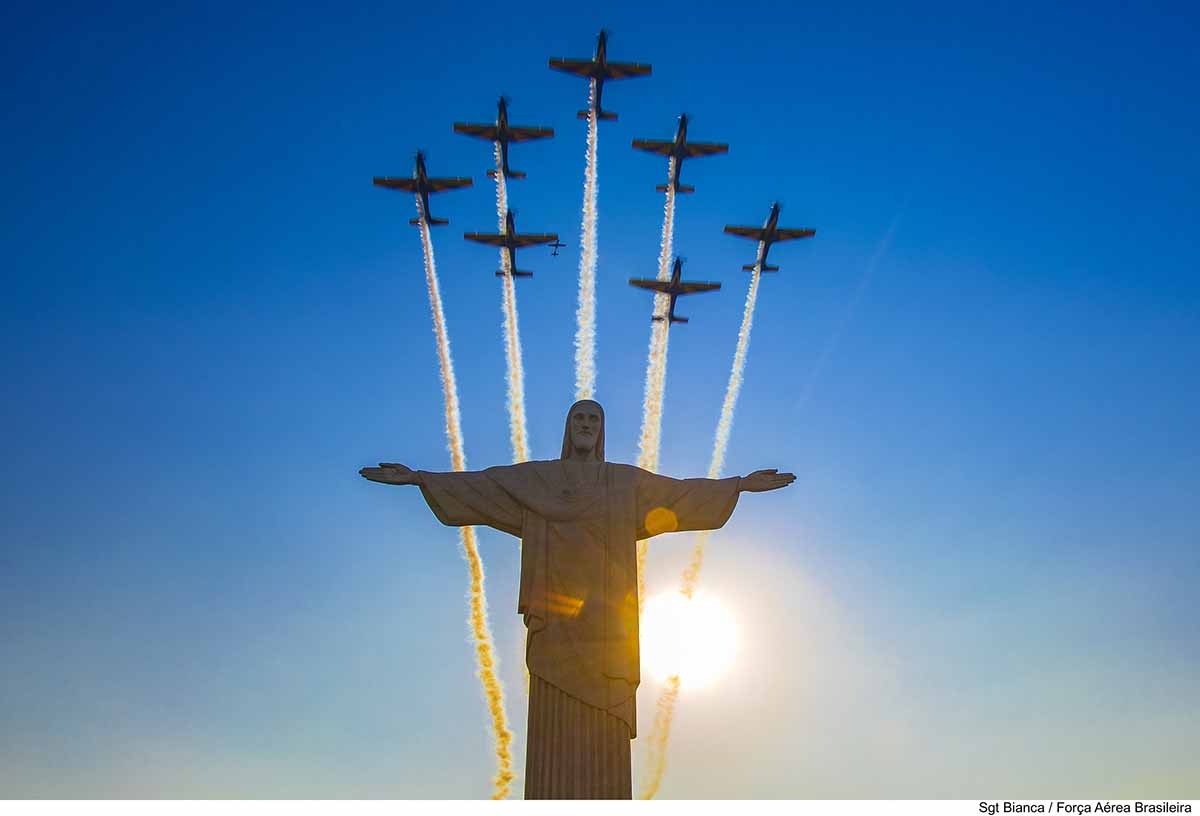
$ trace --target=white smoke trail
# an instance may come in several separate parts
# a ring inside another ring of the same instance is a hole
[[[720,477],[732,428],[734,413],[742,384],[761,273],[761,268],[757,265],[752,272],[730,375],[718,423],[708,474],[708,478],[715,479]],[[644,789],[644,798],[650,798],[658,791],[666,766],[665,758],[668,738],[678,695],[678,682],[667,687],[659,698],[657,713],[648,742],[651,753],[649,777]],[[703,563],[705,547],[711,532],[705,531],[697,535],[690,563],[682,575],[680,592],[689,598],[693,597]],[[763,247],[760,242],[757,257],[762,258]]]
[[[671,725],[680,687],[680,676],[676,674],[667,678],[666,685],[656,704],[656,710],[654,722],[649,739],[649,775],[641,795],[642,800],[652,799],[658,792],[666,767],[666,754]]]
[[[502,275],[502,292],[503,330],[505,341],[507,368],[507,405],[509,414],[510,438],[514,463],[526,462],[530,458],[527,437],[524,392],[524,379],[514,279],[507,251],[503,247],[500,251],[500,260]],[[499,142],[493,144],[496,167],[496,200],[499,232],[504,233],[507,227],[508,202],[507,198],[506,179],[503,173],[503,158]],[[525,679],[524,689],[528,697],[530,678],[522,647],[521,664]]]
[[[661,428],[669,338],[669,320],[652,321],[644,392],[643,416],[639,444],[638,467],[654,472],[658,471],[661,445]],[[657,273],[657,280],[666,281],[671,277],[675,207],[674,173],[675,157],[670,157],[668,165],[668,179]],[[646,593],[645,584],[645,571],[648,552],[648,541],[637,541],[636,553],[639,611],[644,605]],[[655,293],[653,315],[667,316],[670,299],[668,295]]]
[[[510,438],[514,463],[526,462],[530,457],[528,444],[525,412],[524,377],[514,279],[510,268],[508,253],[503,247],[500,252],[503,297],[502,301],[503,325],[507,365],[507,404],[509,416]],[[507,193],[500,145],[497,141],[494,146],[496,165],[496,202],[499,232],[503,233],[506,229],[506,217],[508,209]]]
[[[637,464],[641,468],[657,472],[660,453],[662,412],[669,331],[669,320],[653,321],[648,356],[641,431]],[[675,207],[675,192],[670,180],[673,176],[675,158],[669,160],[668,183],[664,206],[664,215],[656,280],[667,281],[671,276]],[[654,299],[654,315],[666,317],[669,307],[670,296],[656,292]]]
[[[595,114],[595,79],[590,84],[586,167],[582,209],[581,243],[575,360],[576,368],[576,399],[592,399],[594,394],[596,376],[595,359],[595,279],[597,264],[596,229],[597,203],[597,118]]]
[[[753,273],[733,366],[718,426],[708,477],[713,479],[720,478],[733,421],[733,415],[741,385],[760,273],[757,266]],[[802,407],[810,396],[813,384],[819,376],[864,290],[874,274],[880,260],[887,252],[907,205],[907,197],[904,205],[894,218],[867,266],[833,334],[827,342],[796,406]],[[712,531],[703,531],[697,535],[691,561],[682,576],[680,592],[689,598],[693,595],[703,563],[705,548]],[[760,242],[758,253],[761,258],[763,246]]]
[[[740,328],[733,363],[719,420],[708,474],[709,478],[718,478],[723,468],[725,456],[732,428],[734,413],[742,385],[743,378],[761,274],[761,269],[757,265],[752,272],[744,309],[743,320]],[[764,247],[761,241],[758,247],[758,256],[762,257]]]
[[[459,533],[470,576],[469,603],[469,622],[476,652],[477,674],[481,682],[491,718],[497,767],[492,799],[507,798],[513,778],[511,747],[512,733],[508,726],[504,705],[504,692],[498,677],[493,640],[488,621],[483,569],[473,527],[461,527]],[[457,389],[429,228],[419,196],[417,202],[427,284],[443,389],[447,437],[452,466],[455,471],[465,471],[466,465],[461,427]]]
[[[757,265],[752,272],[732,367],[718,423],[708,474],[709,479],[720,478],[733,425],[734,413],[742,385],[759,284],[761,279],[761,270]],[[682,576],[681,592],[690,599],[693,595],[703,561],[705,547],[710,534],[706,530],[696,537],[691,561]],[[758,257],[762,258],[763,246],[761,241],[758,248]]]

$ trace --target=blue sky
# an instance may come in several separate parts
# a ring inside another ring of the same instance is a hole
[[[1200,319],[1195,13],[1194,7],[885,5],[815,7],[750,2],[647,11],[642,4],[485,6],[303,5],[9,7],[5,14],[4,322],[0,521],[0,791],[20,796],[485,797],[492,763],[464,625],[466,579],[454,532],[438,525],[417,494],[363,483],[355,470],[381,460],[447,468],[440,397],[412,200],[371,187],[372,175],[406,175],[419,148],[435,175],[473,175],[475,188],[434,198],[435,244],[459,379],[469,464],[508,461],[496,256],[459,235],[495,227],[488,146],[451,133],[452,121],[489,121],[503,92],[515,123],[555,127],[553,141],[514,147],[511,162],[530,176],[509,189],[521,229],[562,233],[565,251],[526,250],[519,295],[534,455],[554,456],[573,389],[573,339],[586,84],[546,69],[548,56],[589,56],[599,27],[611,28],[610,58],[653,63],[653,77],[607,86],[599,149],[599,398],[607,408],[609,458],[635,459],[650,302],[624,280],[654,274],[661,220],[662,161],[629,149],[631,138],[668,138],[686,110],[692,139],[730,142],[729,155],[686,164],[675,239],[689,277],[723,282],[723,292],[687,301],[670,349],[662,470],[677,477],[705,472],[754,246],[721,234],[723,224],[758,224],[778,199],[784,226],[816,227],[816,239],[772,250],[783,271],[764,280],[727,471],[785,467],[799,476],[786,493],[748,497],[713,544],[703,583],[733,611],[745,636],[738,666],[710,688],[681,700],[664,797],[1200,796],[1190,759],[1200,748],[1197,633]],[[523,733],[515,541],[483,532],[491,612],[514,724]],[[685,535],[655,540],[650,589],[671,588],[691,546]],[[658,685],[648,677],[639,696],[645,723]]]

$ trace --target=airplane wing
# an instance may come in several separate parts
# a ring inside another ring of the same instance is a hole
[[[668,156],[672,155],[674,146],[673,142],[663,141],[641,140],[633,140],[632,144],[633,148],[663,156]]]
[[[688,157],[699,157],[727,153],[729,148],[728,144],[706,143],[686,143],[684,149],[684,155]]]
[[[727,226],[723,229],[725,233],[758,241],[762,241],[765,234],[765,230],[759,227],[737,226]]]
[[[670,286],[670,281],[664,281],[645,279],[629,279],[629,284],[636,287],[647,289],[663,293],[668,293]]]
[[[593,60],[571,60],[558,58],[549,60],[549,68],[562,71],[584,77],[591,77],[594,64]]]
[[[776,241],[784,241],[811,237],[815,235],[815,229],[776,229]]]
[[[516,247],[524,247],[551,243],[558,240],[558,234],[517,234],[512,237],[513,242]]]
[[[495,141],[499,130],[495,126],[489,125],[480,125],[459,123],[455,123],[453,127],[454,132],[487,140]]]
[[[503,234],[469,233],[464,233],[464,239],[476,242],[499,247],[503,247],[507,245],[507,236]]]
[[[431,178],[427,180],[428,182],[428,190],[431,192],[438,192],[446,190],[471,186],[473,182],[470,178]]]
[[[508,127],[508,133],[512,142],[522,142],[526,141],[552,137],[554,134],[553,128],[533,127]]]
[[[377,177],[373,178],[373,185],[384,187],[390,189],[400,190],[408,192],[416,192],[416,180],[411,178],[401,177]]]
[[[649,75],[652,69],[650,65],[633,63],[613,63],[609,62],[605,64],[606,78],[611,79],[618,79],[631,78]]]
[[[680,282],[679,286],[680,290],[678,294],[685,295],[717,290],[721,288],[721,283],[697,282]]]

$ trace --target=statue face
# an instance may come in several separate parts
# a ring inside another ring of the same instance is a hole
[[[579,453],[590,453],[595,447],[602,425],[602,416],[597,405],[586,403],[577,406],[570,419],[572,447]]]

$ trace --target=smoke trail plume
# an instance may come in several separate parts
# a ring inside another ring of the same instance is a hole
[[[666,753],[671,724],[680,688],[680,675],[672,675],[667,679],[665,688],[657,701],[655,718],[649,741],[649,777],[642,791],[641,798],[645,800],[652,799],[658,792],[666,767]]]
[[[523,366],[516,301],[515,282],[510,266],[508,253],[503,247],[500,251],[500,261],[502,276],[502,308],[507,367],[507,404],[509,416],[510,439],[514,464],[530,460],[526,427]],[[494,143],[494,154],[496,165],[496,201],[499,231],[503,233],[507,227],[506,217],[508,209],[506,181],[503,171],[503,158],[499,143]],[[529,692],[530,680],[529,672],[522,648],[520,660],[525,680],[524,688],[527,697]]]
[[[658,471],[661,443],[661,428],[669,338],[669,320],[652,321],[644,393],[643,415],[639,444],[638,467],[654,472]],[[670,279],[673,244],[675,205],[675,192],[673,183],[675,158],[671,157],[668,164],[668,179],[657,273],[657,280],[664,281]],[[637,541],[636,552],[639,611],[643,607],[645,600],[645,569],[648,552],[648,541]],[[654,315],[667,316],[670,296],[657,292],[654,299]]]
[[[742,385],[761,272],[757,266],[752,272],[732,367],[718,424],[708,473],[708,477],[713,479],[720,478],[732,429],[734,413]],[[691,561],[683,573],[680,591],[686,596],[692,598],[703,562],[705,547],[710,534],[702,533],[696,537]],[[763,256],[761,242],[758,251],[758,257]]]
[[[491,718],[497,769],[494,779],[494,799],[507,798],[513,778],[511,748],[512,734],[507,724],[503,688],[497,676],[493,641],[488,620],[483,570],[473,527],[461,527],[460,537],[470,576],[469,601],[469,622],[476,653],[477,675],[480,679]],[[457,389],[429,228],[418,196],[417,201],[427,285],[430,302],[443,390],[448,445],[453,469],[458,472],[467,469],[462,437]]]
[[[575,361],[576,365],[576,399],[592,399],[594,394],[596,374],[595,365],[595,276],[597,264],[596,232],[597,170],[597,118],[595,114],[595,79],[590,84],[586,167],[582,209],[581,242]]]
[[[649,347],[643,409],[643,416],[639,445],[638,467],[657,472],[660,452],[662,411],[669,330],[669,320],[653,321]],[[672,185],[668,183],[664,206],[664,215],[656,280],[667,281],[671,277],[675,206],[675,192]],[[669,296],[662,293],[655,293],[653,314],[666,316],[669,306]],[[673,174],[675,158],[669,159],[669,172]]]
[[[500,253],[502,291],[503,328],[507,365],[507,404],[509,416],[510,436],[514,464],[530,459],[526,428],[523,367],[514,279],[511,272],[507,250],[501,248]],[[495,142],[494,149],[496,164],[496,201],[499,231],[504,232],[506,228],[506,216],[508,209],[507,193],[500,144]]]
[[[757,265],[752,272],[733,362],[717,428],[708,474],[709,478],[715,479],[720,477],[732,428],[734,413],[742,384],[761,273]],[[678,677],[676,676],[659,698],[655,721],[649,739],[651,758],[644,799],[652,797],[659,787],[665,770],[665,752],[676,701],[678,696]],[[706,544],[710,535],[709,530],[697,534],[690,563],[683,573],[680,592],[689,598],[693,597],[703,563]],[[763,247],[760,242],[757,255],[761,259]]]

